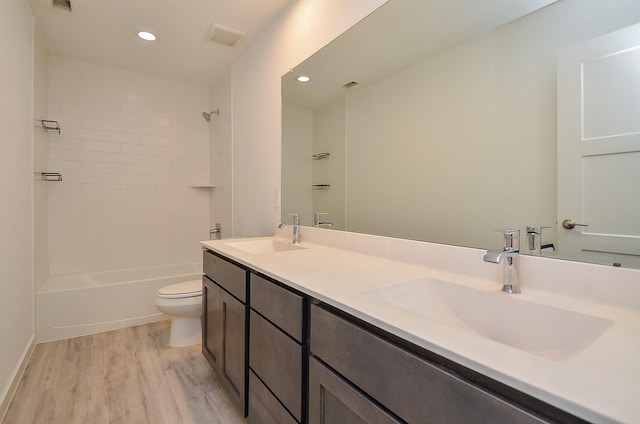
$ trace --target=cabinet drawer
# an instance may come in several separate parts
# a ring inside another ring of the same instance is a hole
[[[203,265],[204,273],[208,276],[215,282],[241,301],[246,304],[246,270],[227,261],[209,251],[205,250],[203,254]]]
[[[311,352],[370,396],[407,422],[452,423],[486,422],[495,423],[542,423],[540,419],[475,386],[357,326],[313,304],[311,311]]]
[[[249,366],[298,421],[302,421],[302,368],[304,349],[291,338],[271,324],[252,310],[250,314],[250,343]]]
[[[287,411],[268,389],[256,376],[252,371],[249,371],[249,409],[248,420],[250,424],[271,424],[275,423],[282,424],[296,424],[297,422]]]
[[[251,295],[250,306],[299,342],[303,343],[303,297],[289,291],[255,274],[250,274],[250,285]]]
[[[331,424],[335,423],[346,424],[398,424],[401,423],[350,385],[340,377],[332,372],[315,359],[310,357],[309,362],[309,424]]]

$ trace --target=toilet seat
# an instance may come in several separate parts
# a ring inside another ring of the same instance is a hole
[[[198,297],[202,295],[202,284],[201,280],[193,280],[191,281],[183,282],[170,285],[162,288],[157,292],[156,296],[160,298],[167,299],[174,299],[194,297]]]

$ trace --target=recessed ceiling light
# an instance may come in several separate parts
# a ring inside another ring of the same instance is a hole
[[[310,77],[306,75],[300,75],[297,77],[297,81],[302,82],[308,82],[310,81]]]
[[[138,36],[142,39],[148,41],[152,41],[156,40],[156,36],[150,32],[142,31],[138,33]]]

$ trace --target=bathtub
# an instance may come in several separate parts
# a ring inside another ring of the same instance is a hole
[[[70,338],[130,326],[148,323],[168,318],[157,310],[154,304],[154,295],[159,288],[174,283],[196,279],[200,280],[202,276],[202,262],[193,262],[158,266],[58,275],[53,275],[46,279],[36,291],[36,340],[42,342]]]

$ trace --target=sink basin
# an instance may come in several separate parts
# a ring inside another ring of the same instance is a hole
[[[566,359],[581,351],[595,341],[612,325],[612,321],[602,318],[521,299],[517,295],[507,294],[497,290],[493,292],[469,287],[436,279],[426,278],[368,290],[366,294],[385,302],[413,312],[445,325],[449,325],[500,343],[547,358],[558,360]]]
[[[282,252],[305,249],[304,247],[271,239],[262,239],[258,240],[251,240],[225,243],[227,245],[252,254],[262,254]]]

